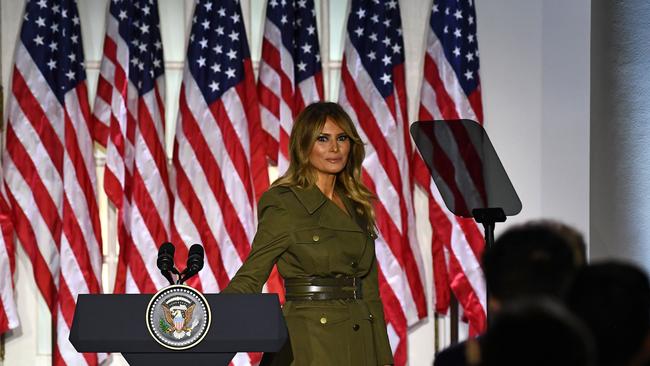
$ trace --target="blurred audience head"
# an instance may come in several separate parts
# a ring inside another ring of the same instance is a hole
[[[633,265],[619,262],[603,262],[584,267],[578,272],[566,298],[568,308],[581,318],[594,335],[598,353],[598,361],[601,366],[625,365],[629,366],[650,364],[650,285],[647,275],[640,269]]]
[[[512,302],[505,305],[493,321],[481,342],[481,357],[483,366],[506,366],[510,365],[545,366],[585,366],[594,365],[594,350],[592,337],[582,323],[562,306],[548,299],[529,299]]]
[[[483,258],[483,266],[490,297],[490,310],[498,310],[505,303],[519,299],[534,296],[546,296],[561,299],[578,267],[579,262],[569,241],[555,226],[545,222],[533,222],[512,227],[498,237],[493,246],[485,251]]]

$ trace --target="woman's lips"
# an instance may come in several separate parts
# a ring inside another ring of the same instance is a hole
[[[324,159],[330,163],[334,164],[338,163],[342,161],[342,158],[331,158],[327,159]]]

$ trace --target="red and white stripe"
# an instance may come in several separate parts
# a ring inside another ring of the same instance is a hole
[[[379,236],[375,247],[380,269],[380,289],[389,328],[395,336],[390,338],[396,364],[402,365],[406,363],[407,353],[406,341],[408,327],[426,316],[426,301],[424,293],[423,264],[414,234],[415,227],[412,200],[412,186],[409,169],[410,149],[406,142],[409,137],[405,133],[405,91],[404,64],[396,66],[393,75],[396,90],[385,100],[374,86],[370,76],[361,65],[360,56],[347,37],[341,73],[342,78],[339,102],[354,121],[358,121],[357,128],[362,140],[366,142],[366,157],[363,164],[363,181],[378,197],[375,208]]]
[[[53,365],[95,365],[106,356],[77,353],[68,340],[77,294],[100,292],[102,258],[100,228],[96,196],[96,184],[90,111],[85,82],[81,82],[66,94],[63,105],[58,101],[22,43],[18,42],[8,107],[7,139],[3,162],[7,194],[11,207],[17,237],[32,262],[36,283],[52,314],[56,333],[53,351]]]
[[[160,245],[170,239],[172,201],[164,142],[165,125],[163,96],[165,91],[164,74],[158,77],[152,90],[141,96],[129,77],[129,46],[118,32],[119,21],[109,12],[107,18],[106,35],[94,111],[96,124],[105,125],[108,131],[106,144],[106,169],[104,175],[104,188],[109,199],[117,208],[118,224],[117,232],[120,246],[120,254],[114,291],[118,293],[153,293],[167,285],[167,280],[161,275],[156,266],[157,252]],[[186,246],[177,246],[177,257],[183,258],[187,253]]]
[[[14,329],[19,326],[19,320],[14,293],[14,285],[13,276],[15,269],[15,247],[13,237],[13,227],[11,219],[11,212],[4,194],[3,184],[0,190],[0,335],[9,330]]]
[[[305,106],[323,99],[323,83],[322,74],[319,70],[315,75],[296,84],[294,72],[294,60],[291,52],[283,45],[281,32],[275,24],[267,18],[265,22],[264,33],[257,88],[259,97],[262,126],[267,136],[267,156],[273,161],[277,162],[279,176],[285,172],[289,164],[289,141],[294,119]]]
[[[450,299],[449,288],[453,291],[463,309],[465,316],[469,322],[471,335],[480,334],[486,327],[486,289],[480,262],[484,245],[482,232],[473,219],[456,217],[447,209],[420,155],[416,154],[413,165],[416,181],[429,195],[429,219],[433,228],[432,249],[434,276],[434,284],[436,292],[436,311],[442,313],[447,311]],[[423,80],[420,99],[419,120],[437,120],[470,119],[482,122],[482,113],[480,87],[470,97],[465,94],[445,56],[441,45],[432,29],[428,26],[429,32],[424,64]],[[448,184],[460,184],[455,181]]]

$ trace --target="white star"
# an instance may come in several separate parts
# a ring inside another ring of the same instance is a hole
[[[458,28],[456,28],[454,32],[454,36],[457,38],[460,38],[462,35],[461,30]]]
[[[74,35],[70,37],[73,43],[76,44],[78,43],[78,36],[76,35]]]
[[[397,4],[397,2],[393,0],[389,1],[386,5],[391,9],[395,9]]]
[[[56,69],[56,62],[53,60],[51,58],[47,64],[50,70],[54,69],[55,67]]]
[[[73,25],[78,25],[79,23],[79,17],[75,15],[74,19],[73,17],[72,19],[73,23],[75,24]]]
[[[459,47],[455,47],[453,51],[452,52],[456,57],[460,56],[461,52],[460,53],[460,49]]]
[[[361,8],[355,13],[358,15],[359,19],[361,19],[365,17],[366,13],[367,12],[363,9]]]
[[[45,26],[45,22],[44,18],[40,17],[38,17],[38,18],[35,22],[39,27],[43,27]]]
[[[372,33],[369,37],[369,39],[370,39],[375,42],[378,40],[377,34],[376,33]]]
[[[361,37],[362,36],[364,31],[363,28],[359,27],[354,31],[356,33],[358,37]]]
[[[302,48],[304,53],[311,53],[311,48],[312,46],[307,43],[306,43],[300,48]]]
[[[68,78],[69,80],[73,80],[75,76],[75,74],[71,69],[69,72],[65,74]]]
[[[214,73],[220,72],[221,70],[221,65],[217,63],[214,63],[210,68],[212,69]]]
[[[234,78],[235,76],[235,70],[231,68],[228,68],[225,73],[226,73],[227,76],[230,80],[230,78]]]
[[[210,21],[206,19],[207,20],[205,20],[201,23],[203,27],[205,30],[209,29],[210,23]]]
[[[33,41],[38,45],[44,45],[43,39],[44,38],[39,35],[37,35],[34,39]]]
[[[226,16],[226,12],[224,8],[220,8],[218,11],[219,16],[222,17]]]
[[[149,25],[143,24],[140,28],[141,32],[144,34],[149,33]]]
[[[147,47],[146,43],[143,43],[138,47],[140,51],[141,52],[143,53],[147,51]]]
[[[392,63],[390,56],[386,55],[382,58],[382,62],[383,62],[385,66],[386,66]]]
[[[388,74],[384,73],[380,79],[383,81],[384,85],[389,83],[391,82],[391,78]]]
[[[468,18],[468,22],[470,25],[474,23],[474,19],[473,16],[471,16]]]
[[[376,14],[374,14],[371,18],[371,19],[374,23],[378,23],[379,21],[378,15]]]
[[[154,43],[155,48],[159,50],[159,48],[160,50],[162,45],[161,42],[159,40]]]
[[[125,20],[128,16],[127,17],[127,12],[125,10],[121,10],[118,16],[119,19],[121,20]]]
[[[134,57],[131,59],[131,63],[135,66],[139,63],[139,59],[136,57]]]
[[[473,61],[474,57],[474,55],[470,52],[465,55],[467,56],[465,56],[468,62]]]
[[[449,7],[446,7],[445,10],[445,15],[449,15],[450,14],[450,10]]]
[[[234,24],[238,23],[240,20],[240,15],[238,14],[234,14],[231,16],[231,20],[232,19]]]
[[[143,62],[141,62],[138,64],[138,68],[141,72],[144,68],[144,66]]]
[[[473,79],[473,72],[472,72],[468,70],[464,75],[465,76],[467,80],[472,79]]]
[[[299,0],[298,2],[298,6],[301,8],[306,8],[306,0]]]
[[[216,28],[216,33],[220,35],[224,35],[224,27],[220,26]]]
[[[376,58],[376,53],[373,51],[371,51],[367,56],[369,59],[374,61]]]
[[[239,39],[239,33],[234,31],[229,34],[229,38],[234,42],[234,41],[238,41]]]
[[[56,42],[52,42],[53,43],[50,43],[49,47],[53,53],[55,51],[58,49],[58,46]]]
[[[390,47],[391,42],[389,37],[387,35],[387,38],[386,36],[382,42],[383,43],[387,46],[385,47]]]
[[[71,52],[68,56],[69,60],[70,58],[71,63],[76,61],[76,54],[72,53]]]
[[[148,6],[144,6],[142,10],[145,15],[149,15],[150,13],[150,7]]]
[[[156,59],[153,60],[154,67],[156,68],[160,68],[161,66],[161,60],[156,58]]]
[[[207,12],[211,11],[212,7],[213,4],[210,2],[206,2],[208,3],[204,4],[205,7]]]
[[[446,24],[443,30],[443,33],[446,34],[448,33],[448,27]]]
[[[222,52],[222,46],[220,45],[216,45],[213,49],[216,54],[221,54]]]
[[[206,60],[204,57],[200,57],[197,61],[197,62],[199,66],[200,67],[201,67],[205,66]]]
[[[50,30],[51,29],[53,33],[57,33],[59,30],[58,23],[54,23],[50,26]]]
[[[467,36],[468,41],[469,43],[473,43],[474,42],[474,38],[475,36],[471,34]]]
[[[400,47],[397,43],[392,47],[393,53],[397,54],[401,52],[401,45]]]
[[[315,28],[315,27],[311,25],[305,29],[307,30],[307,31],[309,35],[310,35],[314,34]]]
[[[437,4],[433,4],[433,8],[432,9],[433,13],[435,13],[439,12],[439,9]]]
[[[271,0],[269,4],[272,8],[274,8],[278,6],[278,2],[275,0]]]
[[[45,0],[41,0],[37,3],[41,9],[47,7],[47,1]]]
[[[236,58],[237,52],[235,51],[236,50],[230,49],[228,53],[227,54],[227,55],[231,60]]]
[[[390,27],[391,20],[390,19],[386,19],[383,23],[386,27]]]
[[[301,61],[297,66],[299,70],[304,72],[305,70],[306,72],[306,68],[307,64]]]
[[[200,42],[199,40],[199,43],[202,49],[206,48],[208,44],[208,40],[204,38],[202,38]]]
[[[462,13],[460,9],[457,9],[455,13],[454,12],[454,17],[458,20],[463,18]]]
[[[58,14],[60,11],[60,7],[59,5],[55,5],[52,7],[52,11],[56,14]]]
[[[218,83],[213,80],[210,84],[209,86],[212,92],[214,92],[218,90],[219,90],[219,83]]]

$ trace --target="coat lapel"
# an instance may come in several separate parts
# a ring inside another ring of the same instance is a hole
[[[341,194],[341,196],[350,216],[345,213],[331,201],[315,186],[306,188],[291,187],[291,189],[296,196],[298,200],[305,208],[310,215],[314,214],[317,211],[319,211],[319,225],[330,229],[346,231],[365,232],[358,223],[359,222],[357,214],[348,198]]]

